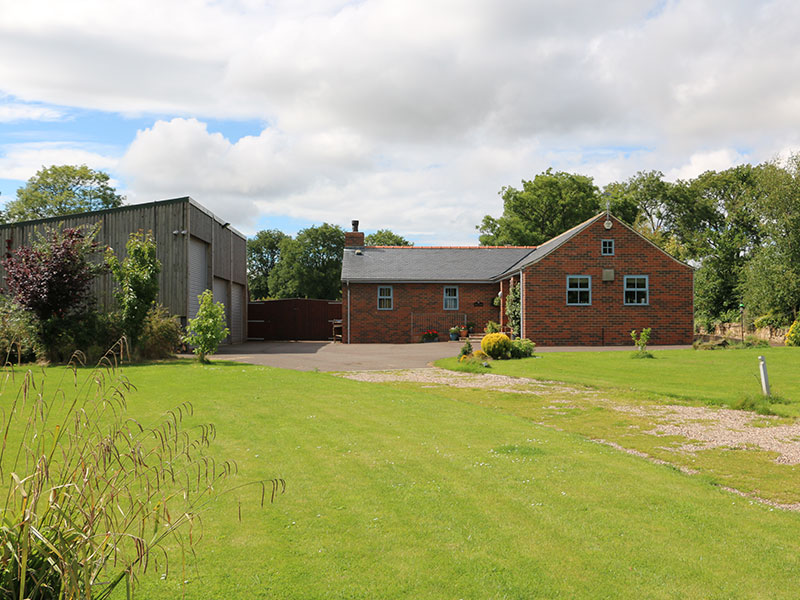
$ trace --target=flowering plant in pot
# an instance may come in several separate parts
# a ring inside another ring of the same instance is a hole
[[[449,336],[451,341],[457,341],[459,337],[460,333],[460,329],[459,326],[454,326],[449,329]]]
[[[422,342],[433,342],[438,341],[438,332],[435,330],[426,330],[422,335]]]
[[[466,324],[459,327],[459,334],[461,338],[467,338],[469,334],[469,330]]]

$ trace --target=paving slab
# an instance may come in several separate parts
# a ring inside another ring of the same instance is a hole
[[[276,341],[272,342],[248,342],[241,344],[222,346],[212,358],[305,371],[352,371],[420,368],[429,366],[433,361],[450,356],[458,356],[463,341],[408,344],[346,344],[322,341]],[[595,347],[578,346],[574,347],[536,347],[536,353],[572,351],[632,351],[634,346],[617,346]],[[649,346],[648,349],[655,350],[686,348],[691,346]]]

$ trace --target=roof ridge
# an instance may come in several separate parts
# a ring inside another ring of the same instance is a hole
[[[419,249],[476,249],[480,250],[485,249],[536,249],[538,246],[515,246],[511,245],[493,246],[397,246],[375,245],[373,246],[365,246],[365,248],[376,248],[399,249],[406,249],[410,250]]]

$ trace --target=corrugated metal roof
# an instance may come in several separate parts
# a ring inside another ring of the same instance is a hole
[[[354,282],[421,282],[426,281],[449,282],[488,282],[524,259],[534,251],[535,247],[367,247],[360,248],[345,248],[342,269],[342,280]]]

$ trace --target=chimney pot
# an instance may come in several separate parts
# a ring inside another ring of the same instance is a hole
[[[354,232],[358,232],[359,222],[358,220],[352,220],[352,231]]]

